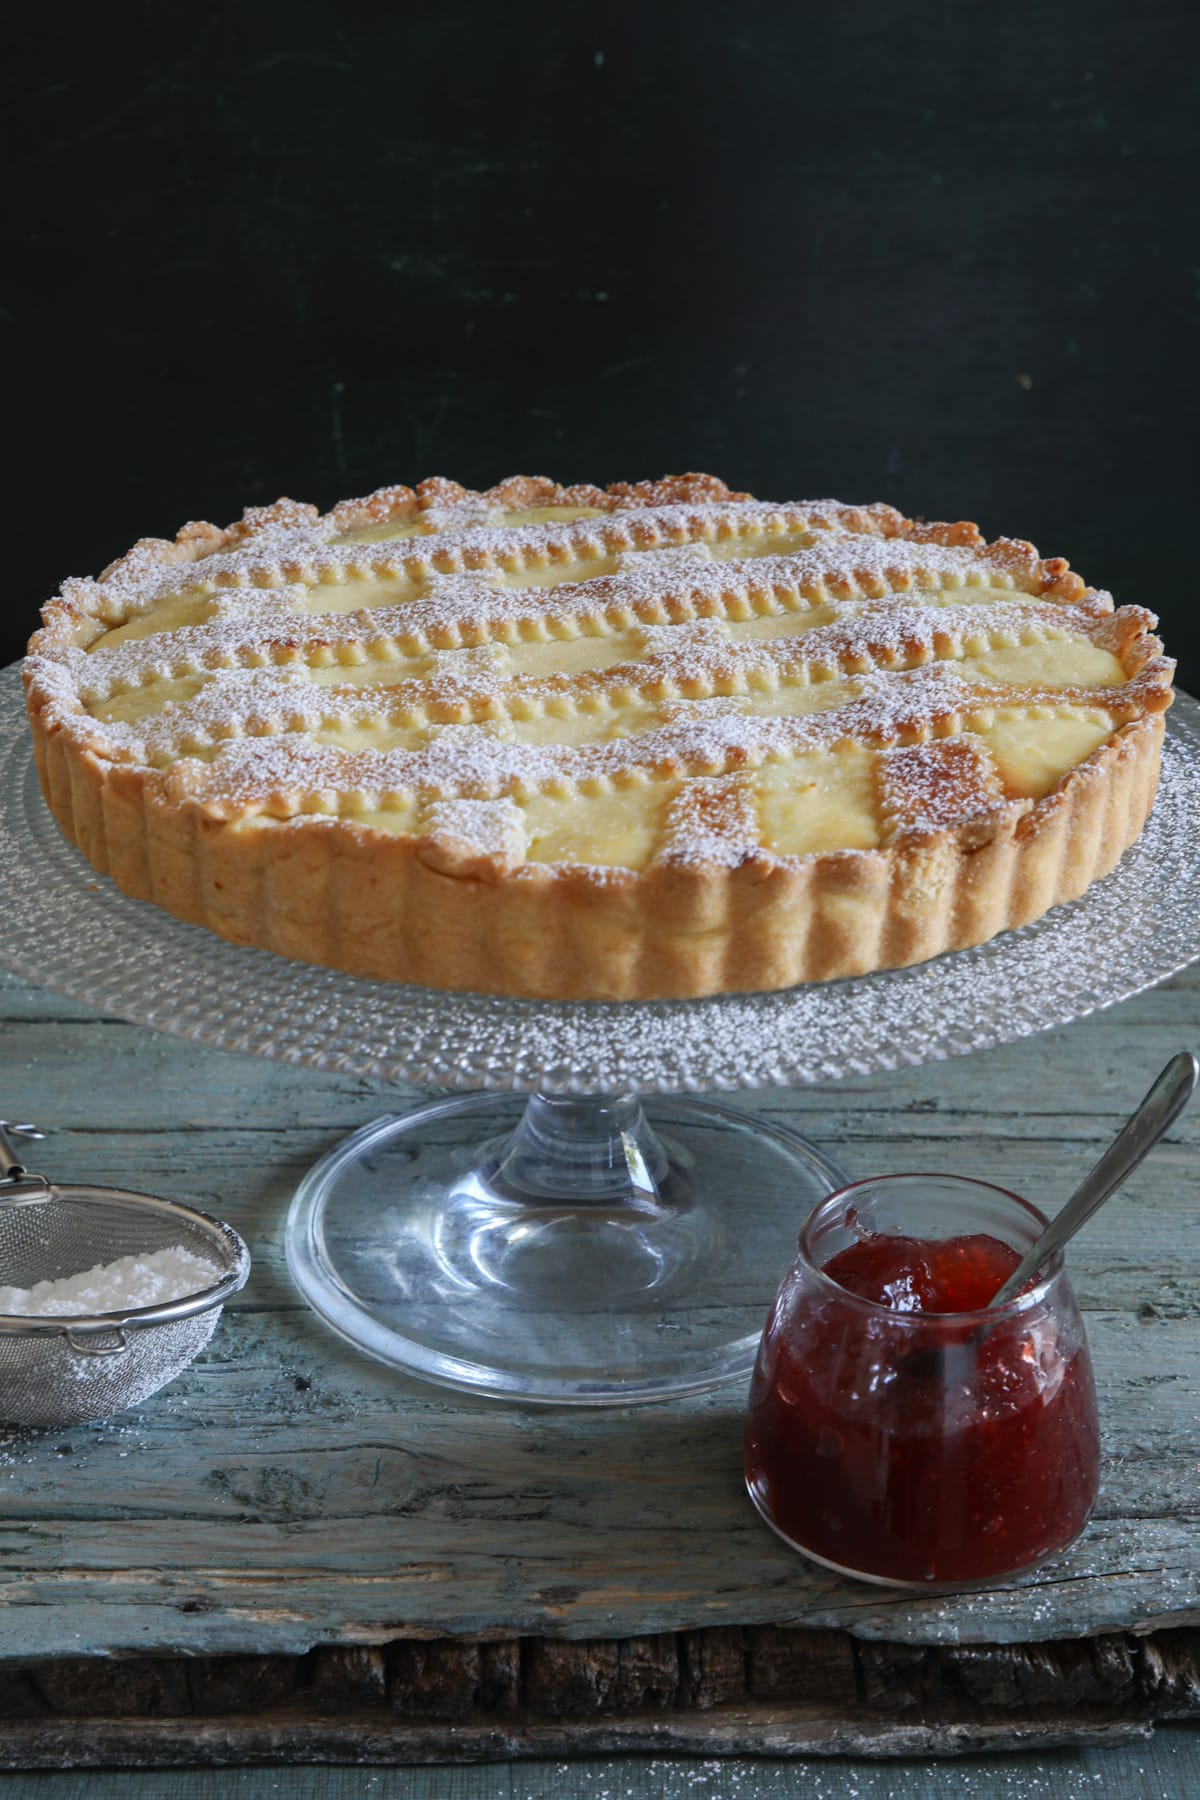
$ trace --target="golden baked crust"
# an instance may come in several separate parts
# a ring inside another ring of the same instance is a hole
[[[706,475],[598,489],[517,476],[482,494],[439,480],[340,503],[327,515],[285,499],[226,528],[188,524],[174,542],[143,540],[95,581],[71,580],[46,607],[25,670],[42,791],[65,833],[125,891],[243,943],[385,980],[555,998],[652,998],[774,988],[909,963],[983,941],[1083,892],[1137,837],[1153,800],[1172,671],[1144,608],[1123,607],[1017,539],[986,544],[973,524],[919,524],[887,506],[756,502]]]

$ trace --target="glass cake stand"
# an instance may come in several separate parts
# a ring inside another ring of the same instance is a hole
[[[768,994],[658,1003],[546,1003],[374,983],[232,945],[123,895],[65,842],[38,795],[16,670],[0,673],[0,961],[35,982],[98,1009],[207,1044],[386,1083],[411,1082],[456,1092],[365,1125],[320,1160],[300,1182],[287,1223],[288,1266],[301,1292],[333,1330],[378,1360],[450,1387],[520,1400],[592,1405],[659,1399],[748,1378],[767,1305],[811,1204],[845,1178],[829,1156],[781,1125],[697,1096],[709,1091],[817,1084],[966,1054],[1070,1022],[1159,982],[1200,954],[1200,705],[1182,696],[1169,716],[1160,796],[1147,829],[1116,870],[1081,899],[987,945],[902,971]]]

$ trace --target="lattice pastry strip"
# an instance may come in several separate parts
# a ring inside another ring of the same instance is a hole
[[[1120,682],[1125,671],[1104,643],[1114,635],[1112,617],[1095,618],[1085,609],[1002,602],[997,606],[920,608],[899,599],[890,607],[875,603],[816,610],[809,630],[796,618],[787,636],[738,636],[738,626],[716,619],[664,627],[642,627],[606,640],[586,638],[561,646],[558,671],[543,658],[541,674],[530,675],[527,647],[494,643],[407,659],[371,671],[377,679],[342,684],[299,662],[259,670],[148,673],[139,686],[105,678],[104,662],[90,658],[78,675],[86,708],[109,725],[132,724],[128,742],[155,760],[228,737],[285,729],[381,728],[430,720],[572,715],[580,707],[618,708],[646,700],[775,692],[850,673],[917,666],[932,659],[955,660],[985,685],[1000,675],[1046,689],[1100,689]],[[807,710],[812,701],[783,694],[773,710]],[[1047,670],[1042,648],[1053,639],[1062,645]]]
[[[977,737],[965,735],[885,751],[880,758],[880,780],[882,811],[890,840],[918,840],[932,837],[957,824],[987,822],[1008,803],[994,759]]]
[[[677,564],[658,556],[627,557],[620,572],[572,580],[573,569],[551,569],[545,582],[533,587],[504,586],[494,573],[422,576],[403,597],[393,585],[352,584],[351,603],[328,613],[309,609],[322,590],[298,581],[273,589],[248,583],[205,595],[181,595],[170,588],[110,630],[87,634],[92,653],[125,652],[113,667],[132,681],[141,669],[172,668],[184,657],[191,666],[235,666],[245,659],[283,661],[293,654],[307,660],[322,651],[335,659],[461,647],[494,639],[511,643],[711,617],[743,619],[770,617],[833,602],[952,592],[970,600],[972,588],[1067,603],[1085,597],[1072,576],[1047,578],[1044,565],[1012,565],[1010,558],[987,559],[959,546],[926,545],[826,533],[804,552],[722,564],[691,556]],[[55,647],[52,631],[44,647]]]
[[[669,805],[659,858],[665,864],[695,865],[696,861],[716,867],[738,867],[757,854],[762,843],[756,784],[750,776],[739,773],[715,778],[697,778],[681,784]]]

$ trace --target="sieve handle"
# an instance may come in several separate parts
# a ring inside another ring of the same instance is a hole
[[[14,1147],[12,1136],[33,1140],[42,1140],[46,1134],[31,1124],[16,1124],[0,1119],[0,1189],[9,1184],[14,1188],[33,1185],[40,1191],[48,1192],[49,1184],[43,1177],[30,1174]]]
[[[113,1324],[107,1335],[109,1341],[96,1341],[104,1337],[103,1333],[88,1334],[68,1327],[64,1334],[68,1346],[76,1355],[99,1357],[124,1354],[128,1346],[125,1330],[120,1324]],[[110,1341],[115,1336],[117,1342]]]

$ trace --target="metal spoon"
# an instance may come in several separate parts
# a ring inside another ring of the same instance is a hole
[[[1016,1296],[1053,1253],[1062,1247],[1124,1182],[1184,1109],[1196,1087],[1200,1069],[1196,1056],[1187,1051],[1177,1054],[1163,1070],[1137,1110],[1077,1190],[989,1302],[989,1308],[999,1306]]]

